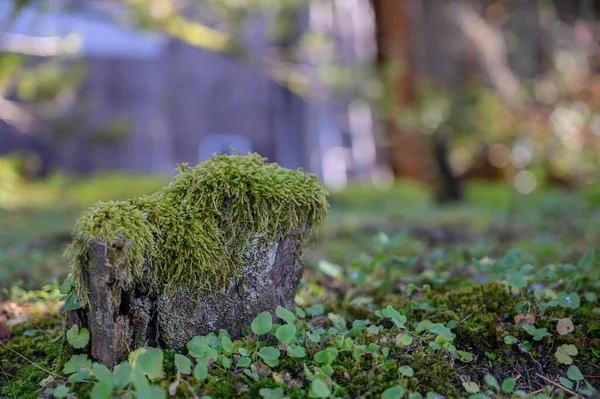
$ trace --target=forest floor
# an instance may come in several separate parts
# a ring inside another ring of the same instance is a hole
[[[187,346],[188,353],[179,354],[158,350],[139,351],[112,371],[92,362],[84,355],[61,359],[64,345],[87,345],[85,331],[72,331],[68,341],[63,339],[63,313],[59,285],[69,272],[62,256],[76,218],[96,199],[123,199],[157,190],[165,181],[119,176],[104,176],[80,182],[53,181],[42,185],[22,185],[9,197],[0,195],[0,398],[100,398],[123,397],[152,398],[304,398],[420,398],[599,397],[600,381],[600,262],[591,249],[600,242],[600,211],[589,196],[544,189],[514,199],[512,216],[507,216],[511,190],[498,183],[470,183],[465,204],[436,207],[422,186],[406,183],[387,188],[355,187],[330,195],[331,209],[320,237],[305,250],[306,271],[292,312],[277,312],[286,323],[280,327],[263,317],[257,319],[244,338],[232,342],[225,331],[192,340]]]

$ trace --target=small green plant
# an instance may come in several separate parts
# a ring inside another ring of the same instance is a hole
[[[81,349],[87,346],[90,339],[90,335],[88,329],[84,328],[80,329],[78,325],[74,325],[67,331],[66,336],[67,340],[72,347],[76,349]]]

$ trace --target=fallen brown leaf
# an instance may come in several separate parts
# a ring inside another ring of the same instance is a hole
[[[516,315],[514,318],[515,323],[520,326],[527,325],[535,325],[535,321],[536,321],[535,315],[531,313],[525,314],[519,313],[521,314]]]
[[[557,332],[561,335],[565,335],[573,331],[574,330],[574,326],[572,322],[569,318],[563,318],[558,321],[557,328]]]

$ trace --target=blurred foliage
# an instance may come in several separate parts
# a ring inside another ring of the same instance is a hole
[[[128,0],[124,3],[133,12],[122,19],[139,27],[162,32],[195,46],[241,58],[246,62],[259,64],[273,80],[289,87],[293,92],[311,99],[317,87],[321,98],[366,99],[385,120],[392,119],[404,130],[421,133],[425,140],[440,133],[451,136],[449,162],[455,174],[465,178],[503,178],[523,194],[547,183],[565,186],[584,186],[596,181],[600,172],[600,76],[597,72],[597,44],[593,36],[597,22],[582,19],[591,15],[588,8],[570,25],[560,21],[553,2],[539,0],[537,14],[527,14],[540,28],[540,65],[531,76],[517,76],[524,107],[515,110],[491,83],[484,66],[473,67],[463,81],[449,82],[432,76],[416,75],[417,95],[412,105],[399,108],[394,104],[394,78],[410,71],[400,61],[376,66],[345,58],[340,40],[335,31],[306,25],[307,8],[334,7],[325,0],[211,0],[204,2],[165,0]],[[61,142],[73,135],[81,121],[80,113],[63,111],[83,104],[75,104],[76,93],[86,74],[85,63],[66,56],[41,60],[14,54],[1,54],[0,59],[0,95],[25,106],[21,109],[50,129],[53,139]],[[507,44],[509,67],[518,66],[520,61],[532,57],[522,53],[529,48],[511,42],[524,25],[511,20],[519,11],[499,2],[470,2],[484,22],[501,34]],[[94,144],[117,143],[125,138],[131,129],[126,117],[119,116],[99,127],[90,136]],[[385,148],[394,144],[378,136],[378,146]],[[448,64],[466,61],[449,57]],[[422,159],[429,159],[431,154],[423,154]],[[468,59],[475,64],[482,61]]]
[[[0,273],[4,284],[24,279],[26,288],[38,288],[53,277],[63,278],[67,270],[62,254],[67,243],[71,241],[70,233],[75,221],[84,209],[99,200],[121,200],[155,192],[169,182],[167,177],[105,173],[83,178],[75,178],[56,174],[42,182],[23,179],[17,172],[19,160],[0,158]],[[507,185],[486,181],[470,181],[466,186],[466,204],[441,207],[434,206],[430,190],[424,184],[412,181],[400,181],[392,186],[376,187],[364,184],[351,186],[341,191],[332,192],[329,200],[331,207],[323,232],[317,242],[305,255],[310,263],[324,258],[334,262],[341,262],[352,254],[358,254],[370,241],[365,238],[381,231],[391,234],[416,228],[467,229],[471,231],[503,230],[507,228],[506,209],[513,194]],[[522,233],[531,229],[539,229],[539,234],[554,232],[560,234],[559,220],[568,221],[569,229],[582,232],[582,237],[593,232],[593,227],[600,219],[580,216],[600,205],[600,184],[592,184],[578,195],[568,194],[552,188],[542,188],[529,195],[519,195],[516,200],[517,208],[514,218],[518,221],[516,229]]]

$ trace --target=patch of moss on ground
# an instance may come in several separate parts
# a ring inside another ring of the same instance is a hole
[[[0,345],[0,397],[5,396],[12,398],[32,398],[37,397],[37,393],[41,388],[39,382],[50,375],[47,371],[54,372],[62,347],[62,342],[56,340],[61,336],[62,328],[62,319],[54,315],[37,315],[33,314],[26,322],[19,324],[13,328],[10,338],[7,342]]]

